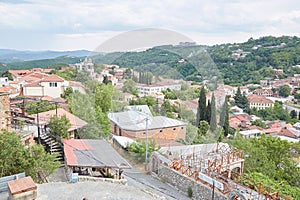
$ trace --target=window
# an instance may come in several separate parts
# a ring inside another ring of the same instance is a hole
[[[57,87],[57,82],[50,82],[49,85],[51,87]]]

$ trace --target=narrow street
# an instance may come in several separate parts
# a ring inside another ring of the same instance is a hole
[[[131,169],[129,170],[125,170],[123,174],[128,183],[129,186],[132,186],[141,189],[141,190],[156,194],[160,197],[164,197],[169,200],[181,199],[182,200],[189,199],[186,195],[179,191],[175,188],[171,186],[166,183],[164,183],[153,177],[149,175],[147,175],[135,169]]]

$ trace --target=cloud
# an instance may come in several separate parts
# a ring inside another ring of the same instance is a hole
[[[87,46],[87,42],[91,42],[91,38],[98,39],[104,39],[109,33],[113,36],[118,33],[135,29],[153,27],[173,30],[183,34],[193,35],[197,42],[200,38],[207,37],[207,41],[212,41],[217,38],[227,40],[228,37],[233,41],[240,38],[261,36],[262,34],[275,35],[290,34],[299,35],[300,30],[300,4],[295,0],[289,0],[285,1],[277,0],[271,1],[255,0],[251,1],[241,0],[218,0],[214,1],[196,0],[175,1],[167,0],[155,0],[151,1],[141,0],[137,1],[125,0],[115,0],[105,1],[89,0],[85,1],[79,0],[66,0],[62,1],[58,0],[36,0],[18,1],[0,1],[0,29],[1,33],[0,44],[5,40],[18,40],[23,37],[22,32],[31,32],[39,38],[50,37],[58,48],[60,44],[65,47],[68,43],[75,48],[81,48],[94,45],[92,43]],[[12,38],[13,35],[20,38]],[[14,32],[14,34],[5,34]],[[86,34],[90,34],[89,38]],[[66,42],[62,40],[71,41]]]

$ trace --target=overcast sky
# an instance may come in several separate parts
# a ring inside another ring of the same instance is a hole
[[[240,42],[245,41],[251,37],[256,38],[267,35],[279,36],[283,35],[300,36],[300,3],[296,0],[218,0],[211,1],[195,0],[101,0],[23,0],[0,0],[0,48],[5,48],[26,50],[66,50],[83,49],[92,50],[105,41],[123,32],[146,28],[154,28],[171,30],[187,36],[199,44],[213,44],[231,42]]]

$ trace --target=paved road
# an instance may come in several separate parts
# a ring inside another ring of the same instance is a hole
[[[148,191],[152,193],[156,194],[161,197],[164,197],[169,200],[173,200],[177,199],[184,200],[188,200],[189,198],[180,191],[169,185],[160,181],[157,179],[149,175],[142,173],[135,169],[131,169],[129,170],[125,170],[123,174],[124,176],[127,180],[129,186],[133,186],[140,189],[144,191]]]

